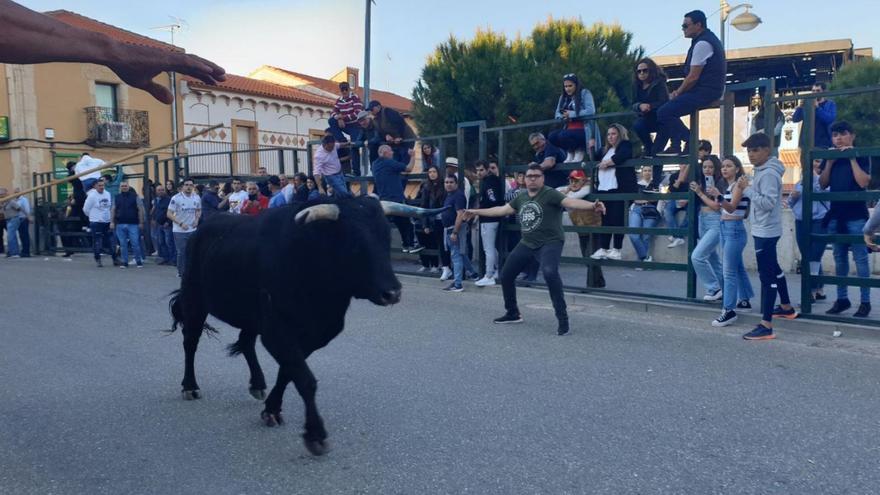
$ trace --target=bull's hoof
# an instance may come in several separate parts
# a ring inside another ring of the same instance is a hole
[[[201,395],[200,391],[197,389],[195,390],[183,390],[182,392],[182,396],[184,400],[193,400],[200,399]]]
[[[305,446],[310,453],[315,456],[320,456],[324,455],[330,451],[330,446],[326,439],[324,440],[309,440],[304,438],[304,442]]]
[[[265,425],[269,427],[281,426],[284,422],[280,411],[272,413],[265,410],[261,412],[261,418]]]
[[[265,389],[262,389],[250,388],[249,391],[250,394],[254,399],[262,401],[266,399],[267,394]]]

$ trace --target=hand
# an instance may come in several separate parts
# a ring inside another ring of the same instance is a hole
[[[336,117],[337,123],[338,121],[339,126],[344,127],[345,125],[345,121],[344,119],[341,115]]]
[[[671,100],[676,98],[679,94],[677,90],[675,90],[669,94],[669,99]]]
[[[575,111],[571,110],[570,109],[567,113],[567,118],[569,119],[573,119],[577,117],[577,113]]]
[[[743,175],[736,181],[736,185],[739,189],[744,191],[749,185],[749,178],[744,175]]]
[[[194,55],[177,52],[172,52],[144,46],[118,43],[111,49],[118,60],[106,64],[111,69],[126,83],[130,86],[144,90],[163,103],[170,104],[173,100],[169,89],[160,84],[153,82],[154,77],[164,72],[172,71],[191,76],[196,78],[207,84],[213,85],[226,79],[225,70],[219,66],[209,61]]]
[[[425,234],[429,234],[431,233],[431,229],[429,228],[425,228],[424,231]]]
[[[844,146],[837,147],[836,150],[841,151],[842,151],[854,148],[850,145],[842,145]]]
[[[184,230],[189,230],[189,228],[188,224],[184,223],[180,223],[179,226]]]
[[[109,228],[110,230],[114,230],[115,228],[115,223],[113,222],[111,222]]]
[[[390,134],[386,134],[385,139],[386,142],[393,142],[394,140],[394,139]]]
[[[461,214],[463,219],[463,220],[468,221],[472,219],[478,215],[476,211],[472,209],[464,209]]]
[[[594,211],[598,212],[603,215],[606,213],[606,209],[604,203],[601,201],[596,201],[594,204],[594,208],[593,206]]]
[[[641,112],[649,112],[651,109],[651,105],[646,103],[642,103],[638,105]]]
[[[394,141],[395,144],[397,144],[401,143],[403,139],[401,138],[395,138]]]
[[[691,191],[699,194],[700,190],[700,187],[698,183],[694,181],[689,184],[689,188]]]
[[[873,242],[873,235],[869,234],[864,234],[864,240],[867,247],[870,251],[876,252],[880,252],[880,246]]]
[[[595,138],[590,138],[588,142],[588,147],[591,148],[595,149],[596,145],[596,141]]]
[[[720,192],[716,187],[713,186],[709,188],[706,191],[709,196],[714,197],[718,197],[723,195]]]
[[[798,200],[798,199],[801,195],[802,194],[798,191],[792,191],[789,196],[791,202]]]
[[[453,231],[450,235],[450,240],[454,242],[457,242],[458,238],[458,234],[457,234],[454,232]]]
[[[409,149],[408,152],[408,154],[411,158],[414,154],[414,150],[413,149]]]

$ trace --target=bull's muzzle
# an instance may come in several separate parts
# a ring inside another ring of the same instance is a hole
[[[427,209],[389,201],[380,201],[384,212],[386,216],[391,216],[414,217],[435,215],[440,213],[451,207]]]

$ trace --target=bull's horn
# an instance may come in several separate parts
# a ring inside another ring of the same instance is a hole
[[[444,211],[450,207],[431,209],[427,209],[389,201],[380,201],[385,215],[392,216],[413,217],[435,215]]]
[[[305,224],[319,220],[327,220],[336,221],[340,214],[340,210],[338,206],[334,204],[321,204],[309,207],[296,214],[295,221],[299,224]]]

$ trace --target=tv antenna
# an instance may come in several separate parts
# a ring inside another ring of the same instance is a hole
[[[149,28],[152,30],[166,31],[170,32],[171,40],[171,45],[175,47],[175,33],[182,30],[190,28],[187,21],[181,18],[174,16],[169,15],[168,17],[173,21],[171,24]]]

